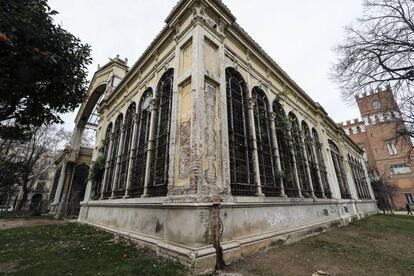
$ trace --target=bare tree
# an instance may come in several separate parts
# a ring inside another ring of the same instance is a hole
[[[411,85],[414,79],[414,0],[364,0],[364,15],[352,25],[345,28],[346,36],[342,44],[336,47],[338,58],[332,69],[332,79],[339,85],[343,97],[347,100],[354,101],[354,97],[362,92],[390,85],[398,105],[394,118],[405,123],[406,127],[396,128],[396,134],[401,135],[408,135],[414,138],[414,96]]]
[[[12,179],[10,177],[5,176],[5,181],[14,181],[21,187],[22,197],[15,209],[20,210],[27,201],[27,197],[31,187],[31,181],[37,174],[42,173],[49,164],[45,163],[43,157],[45,154],[56,151],[59,145],[65,145],[65,141],[67,141],[69,136],[67,132],[62,129],[57,129],[57,127],[53,125],[46,125],[33,128],[28,135],[29,138],[25,141],[15,140],[1,142],[8,146],[2,148],[1,159],[14,164],[19,164],[19,176]]]

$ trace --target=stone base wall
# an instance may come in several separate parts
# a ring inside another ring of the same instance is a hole
[[[213,271],[216,263],[216,252],[212,245],[211,234],[211,218],[212,204],[204,203],[166,203],[160,198],[144,198],[139,199],[92,201],[82,204],[79,221],[131,238],[139,244],[150,248],[160,255],[172,258],[201,274]],[[282,199],[274,200],[251,198],[234,198],[232,202],[222,203],[220,207],[220,222],[222,235],[220,243],[223,250],[224,262],[228,264],[241,258],[261,251],[269,247],[295,242],[305,237],[311,236],[325,231],[331,227],[348,225],[351,221],[377,213],[376,201],[292,199]]]

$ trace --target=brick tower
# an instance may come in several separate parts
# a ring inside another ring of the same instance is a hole
[[[359,95],[356,99],[360,112],[361,117],[341,123],[341,127],[351,138],[356,143],[364,150],[371,178],[376,179],[381,178],[389,185],[395,188],[390,200],[393,208],[397,209],[404,208],[406,202],[414,206],[414,182],[413,165],[410,158],[411,152],[413,145],[410,137],[404,136],[396,138],[396,130],[399,128],[405,128],[404,123],[400,120],[396,119],[398,108],[390,87],[384,89],[379,89],[370,93],[366,93]]]

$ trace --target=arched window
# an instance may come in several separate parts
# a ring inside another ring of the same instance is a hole
[[[167,193],[169,161],[169,145],[172,104],[173,86],[174,70],[170,69],[162,76],[159,82],[156,94],[157,104],[157,108],[154,127],[155,131],[154,147],[152,151],[153,155],[151,166],[151,171],[150,180],[148,184],[148,196],[165,196]]]
[[[294,197],[298,196],[298,191],[296,183],[296,179],[294,171],[294,162],[290,140],[290,125],[288,120],[282,107],[276,99],[273,103],[273,110],[276,115],[275,121],[277,142],[278,142],[279,155],[281,166],[281,173],[277,176],[283,180],[285,194],[289,197]]]
[[[329,140],[329,147],[330,149],[336,175],[339,185],[341,196],[341,198],[346,199],[352,198],[351,197],[349,191],[349,189],[344,166],[343,162],[343,158],[340,153],[339,149],[333,142]]]
[[[349,167],[351,168],[352,176],[355,186],[357,190],[357,192],[358,198],[362,198],[361,193],[361,185],[358,173],[356,169],[355,162],[355,160],[350,156],[352,155],[348,154],[348,159]]]
[[[121,128],[123,121],[123,116],[121,113],[116,119],[114,128],[112,145],[108,163],[108,170],[107,174],[105,190],[104,195],[105,198],[110,197],[115,180],[115,171],[118,153],[119,144],[120,140]]]
[[[122,146],[122,153],[119,168],[118,187],[117,196],[125,196],[125,190],[128,171],[131,145],[134,120],[133,120],[136,109],[136,104],[132,103],[129,107],[126,113],[125,122],[124,126],[125,124],[124,142]]]
[[[314,129],[312,130],[313,134],[313,138],[316,152],[317,156],[318,165],[320,174],[325,197],[330,198],[332,197],[331,190],[329,184],[327,175],[327,171],[323,157],[322,152],[322,146],[320,142],[318,132]]]
[[[105,161],[105,173],[107,176],[108,177],[109,170],[108,167],[110,160],[110,156],[109,154],[111,137],[112,133],[113,125],[111,122],[107,127],[103,144],[103,157]],[[104,180],[103,177],[99,184],[98,182],[95,185],[95,195],[93,195],[93,197],[101,193],[102,185],[104,185],[108,182],[102,183]]]
[[[252,92],[255,104],[254,107],[254,116],[256,136],[259,168],[262,191],[266,196],[280,196],[280,185],[277,179],[277,172],[276,159],[273,153],[270,119],[269,106],[266,96],[260,88],[255,87]]]
[[[136,148],[135,156],[134,157],[131,184],[129,194],[132,197],[142,195],[145,182],[145,176],[147,165],[148,147],[150,127],[151,116],[150,105],[150,101],[152,97],[152,90],[148,88],[144,93],[141,98],[138,111],[139,117],[139,121],[137,129],[136,141],[134,141]]]
[[[352,156],[348,155],[349,160],[351,169],[352,171],[353,177],[357,190],[358,198],[361,199],[370,199],[370,196],[368,186],[366,179],[364,170],[361,163],[354,158]]]
[[[309,128],[306,122],[302,121],[302,129],[304,136],[305,147],[308,161],[313,188],[315,196],[321,198],[323,197],[323,193],[321,188],[321,184],[319,179],[318,172],[317,159],[314,153],[315,153],[313,147],[314,147],[314,143],[312,138],[310,132]]]
[[[312,193],[310,185],[310,180],[307,173],[307,166],[304,151],[299,123],[295,115],[291,112],[289,113],[289,117],[291,125],[292,144],[296,160],[296,164],[298,175],[298,180],[301,190],[303,197],[311,197]]]
[[[359,161],[357,161],[357,166],[359,170],[360,174],[362,177],[362,181],[363,193],[364,199],[371,199],[371,196],[369,190],[367,179],[365,173],[365,171],[361,162]]]
[[[252,143],[249,125],[248,102],[246,87],[245,83],[242,77],[238,72],[231,68],[227,68],[226,71],[226,82],[227,108],[229,139],[230,171],[231,177],[231,191],[233,195],[242,195],[246,196],[251,195],[255,195],[257,191],[253,166]]]

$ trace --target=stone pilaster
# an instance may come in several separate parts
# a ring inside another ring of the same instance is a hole
[[[318,157],[316,150],[316,145],[317,141],[313,141],[312,146],[312,151],[315,159],[315,163],[317,172],[318,180],[319,178],[319,183],[321,191],[322,194],[325,199],[326,197],[325,192],[324,190],[322,178],[320,172],[320,167]]]
[[[205,171],[205,181],[207,184],[209,190],[214,189],[213,194],[217,194],[221,193],[221,188],[217,186],[216,171],[216,135],[215,128],[217,103],[216,102],[216,88],[212,85],[206,83],[205,88],[204,94],[205,102],[205,108],[206,124],[207,124],[205,133],[206,151],[205,156],[207,163],[207,168]]]
[[[293,170],[294,174],[295,182],[298,192],[298,197],[303,198],[301,188],[299,181],[299,177],[297,165],[296,157],[291,137],[289,140],[290,147],[293,164]],[[292,133],[290,129],[290,136],[292,136]]]
[[[250,134],[252,138],[252,146],[253,162],[255,173],[255,181],[257,185],[257,195],[259,196],[263,196],[263,194],[261,188],[260,171],[258,159],[258,155],[257,142],[255,128],[254,115],[254,111],[255,101],[252,97],[250,89],[249,89],[248,93],[249,99],[248,97],[248,102],[249,122]]]
[[[138,114],[134,114],[133,118],[132,135],[131,147],[130,152],[128,165],[127,172],[127,176],[125,188],[125,193],[124,198],[129,198],[129,190],[131,186],[133,169],[135,157],[136,155],[137,137],[139,120],[139,116]]]
[[[308,153],[306,147],[304,135],[300,135],[301,147],[304,152],[303,159],[304,157],[304,161],[306,168],[306,172],[308,176],[309,183],[309,187],[311,191],[311,197],[315,197],[314,189],[313,187],[313,183],[310,171],[310,166],[309,162],[310,156],[309,158]]]
[[[52,205],[56,206],[57,205],[59,204],[62,192],[65,179],[66,175],[67,168],[67,164],[66,160],[63,160],[63,163],[61,171],[58,182],[58,184],[53,201]]]
[[[150,101],[150,109],[151,115],[149,131],[148,151],[146,163],[146,167],[143,193],[142,197],[147,197],[148,195],[148,187],[150,179],[152,158],[153,157],[151,153],[154,147],[155,130],[154,127],[155,122],[157,113],[157,109],[158,107],[156,98],[152,98]]]
[[[273,153],[276,158],[277,171],[278,175],[279,173],[277,181],[280,181],[281,197],[286,197],[285,191],[284,188],[284,182],[282,177],[279,177],[281,170],[281,166],[280,155],[279,151],[277,138],[276,133],[276,128],[275,123],[276,117],[276,113],[270,111],[271,129],[272,143],[273,149]]]

